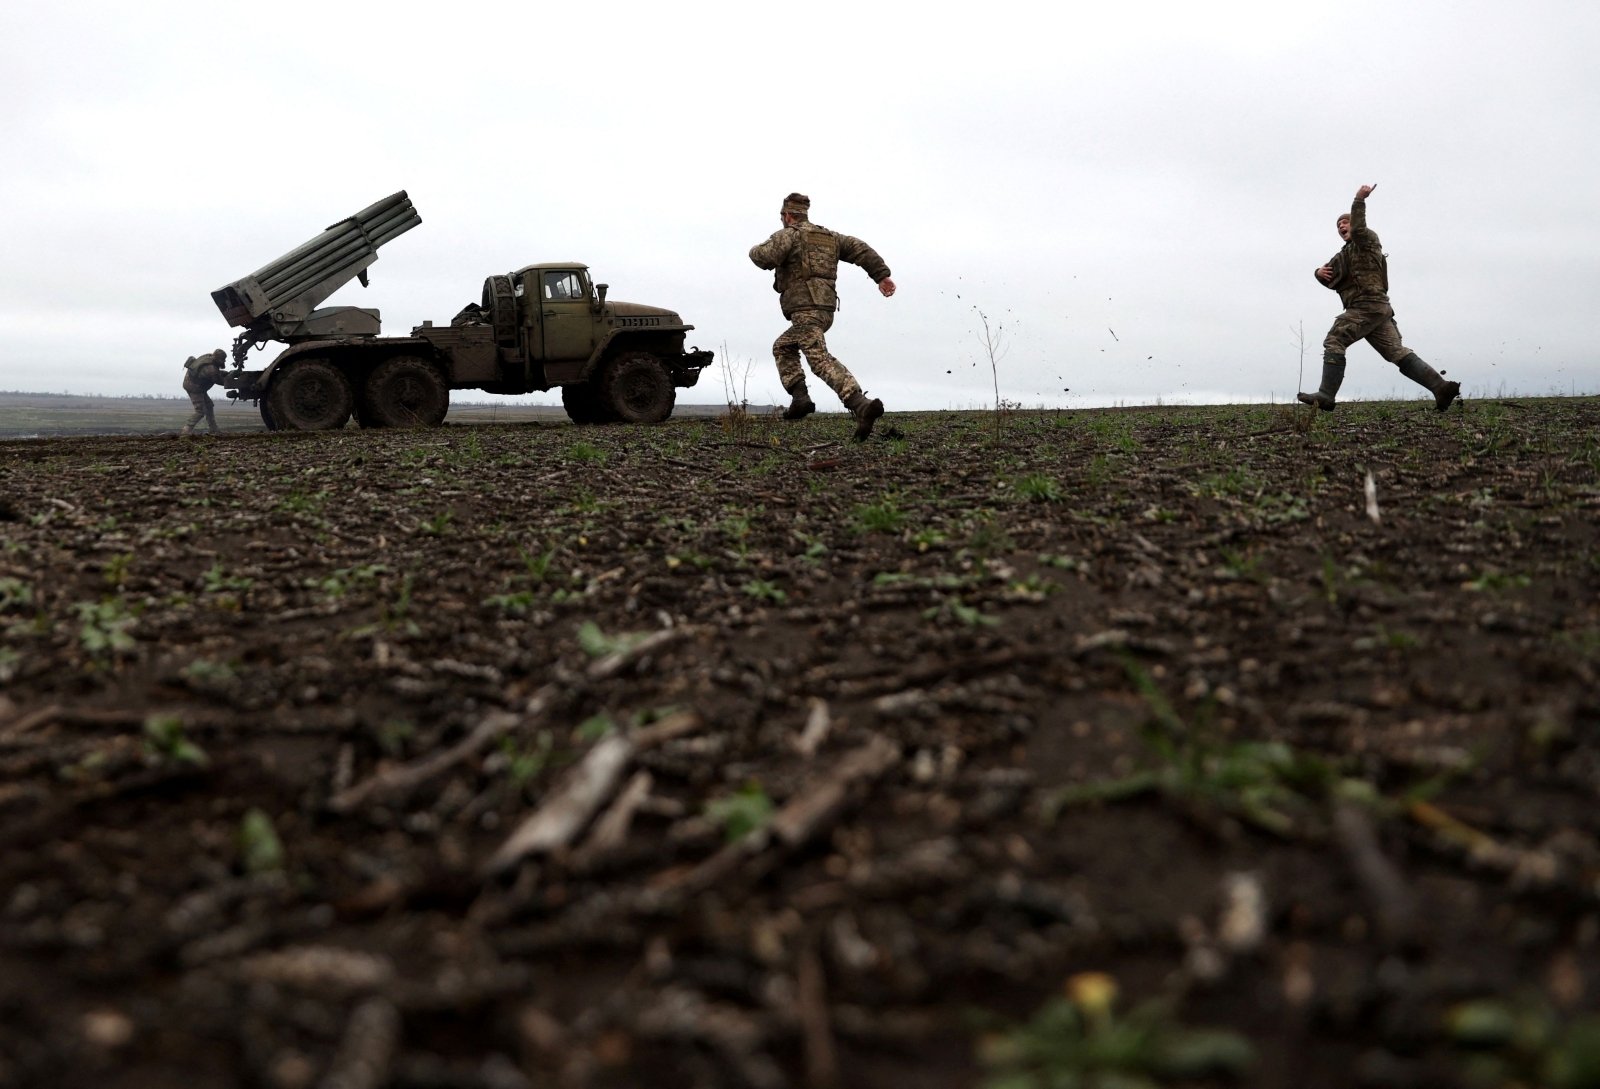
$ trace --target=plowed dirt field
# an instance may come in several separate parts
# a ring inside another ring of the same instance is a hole
[[[1344,405],[1330,417],[1264,407],[891,415],[859,446],[842,416],[671,421],[658,427],[448,426],[433,431],[43,439],[0,445],[0,1086],[111,1087],[993,1086],[1600,1084],[1600,738],[1600,405],[1593,398],[1468,402],[1441,416],[1425,403]]]

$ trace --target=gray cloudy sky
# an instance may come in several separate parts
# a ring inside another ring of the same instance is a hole
[[[769,344],[783,326],[769,280],[745,254],[777,226],[777,204],[791,188],[811,195],[813,220],[869,241],[892,266],[900,294],[883,300],[860,269],[841,267],[842,308],[829,345],[889,409],[981,406],[994,398],[974,307],[1005,328],[1000,395],[1030,405],[1292,397],[1300,361],[1292,328],[1304,324],[1306,384],[1314,387],[1323,336],[1339,306],[1310,272],[1339,247],[1332,220],[1362,183],[1377,182],[1368,213],[1390,256],[1392,296],[1407,344],[1474,394],[1600,391],[1594,332],[1600,287],[1599,6],[1571,1],[1314,4],[1230,0],[1041,6],[1001,0],[956,7],[875,3],[473,4],[11,0],[0,11],[0,389],[176,395],[182,358],[232,341],[208,295],[380,197],[406,188],[425,222],[383,249],[367,290],[351,284],[328,302],[380,307],[389,334],[450,315],[480,294],[483,277],[541,260],[584,260],[617,298],[673,307],[698,327],[689,339],[728,355],[753,401],[780,399]],[[1420,395],[1364,344],[1351,349],[1346,396]],[[709,371],[685,400],[720,401],[724,381]]]

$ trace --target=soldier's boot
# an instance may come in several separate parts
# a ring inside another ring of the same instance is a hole
[[[794,421],[801,420],[814,412],[816,407],[809,395],[806,385],[803,381],[788,390],[791,396],[791,403],[782,415],[783,420]]]
[[[1435,396],[1436,410],[1444,412],[1460,394],[1460,383],[1446,380],[1414,352],[1411,352],[1395,363],[1401,374],[1427,389]]]
[[[1321,384],[1318,391],[1314,393],[1297,392],[1297,399],[1302,403],[1314,406],[1324,411],[1332,412],[1335,408],[1337,392],[1342,384],[1346,366],[1342,361],[1336,362],[1325,359]]]
[[[868,399],[858,388],[845,403],[845,407],[853,414],[856,420],[856,426],[853,438],[857,442],[863,442],[869,437],[876,422],[884,414],[884,406],[880,399]]]
[[[189,436],[193,434],[194,430],[194,425],[190,424],[186,424],[180,429],[179,436]]]

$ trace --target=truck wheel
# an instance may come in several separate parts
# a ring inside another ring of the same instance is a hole
[[[483,285],[482,308],[486,313],[493,329],[494,341],[498,347],[514,349],[517,345],[518,320],[514,286],[509,276],[500,275],[487,277]]]
[[[341,429],[350,417],[354,400],[350,383],[343,374],[328,361],[321,359],[307,359],[294,362],[273,376],[263,406],[278,429],[310,431]]]
[[[602,381],[603,404],[621,421],[632,423],[655,423],[666,419],[671,413],[675,403],[675,390],[667,370],[658,358],[648,352],[629,352],[616,357],[606,366]]]
[[[265,398],[259,402],[259,409],[261,417],[265,426],[268,431],[274,431],[278,430],[278,426],[272,415]]]
[[[440,372],[425,360],[413,357],[397,357],[385,361],[374,368],[365,383],[359,414],[364,426],[395,427],[435,427],[443,421],[449,406],[449,390]]]
[[[609,415],[595,384],[591,382],[584,382],[561,386],[562,403],[570,419],[576,424],[597,424],[607,422]]]

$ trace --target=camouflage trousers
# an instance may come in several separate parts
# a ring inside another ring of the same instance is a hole
[[[1403,345],[1401,334],[1394,320],[1394,309],[1389,305],[1352,306],[1337,317],[1324,342],[1324,362],[1343,366],[1347,347],[1364,339],[1388,362],[1397,363],[1409,353]]]
[[[833,323],[834,311],[819,309],[800,309],[787,314],[792,324],[773,344],[773,351],[783,388],[792,395],[805,388],[805,376],[800,364],[800,355],[804,354],[806,364],[847,406],[861,394],[861,387],[848,369],[828,351],[824,335]]]
[[[207,424],[209,430],[214,433],[218,432],[219,428],[214,416],[214,407],[211,399],[205,391],[187,391],[194,410],[183,429],[186,432],[191,432],[203,419]]]

